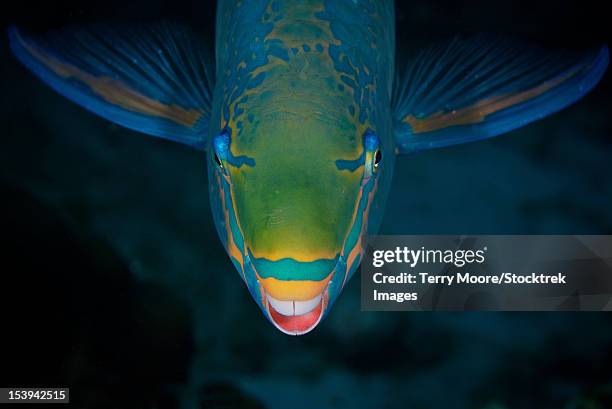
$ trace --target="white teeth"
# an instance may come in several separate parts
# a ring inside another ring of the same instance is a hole
[[[322,297],[321,293],[318,296],[310,300],[304,301],[294,301],[295,315],[300,315],[305,314],[311,311],[317,307],[320,304]]]
[[[293,301],[289,301],[279,300],[275,299],[269,295],[267,295],[267,299],[270,304],[274,309],[276,311],[281,314],[286,316],[290,316],[294,315],[294,308]]]
[[[322,295],[320,294],[312,299],[305,301],[296,301],[290,300],[288,301],[275,299],[268,294],[266,294],[268,302],[273,309],[277,312],[281,314],[286,316],[301,315],[305,314],[313,310],[320,304],[322,299]]]

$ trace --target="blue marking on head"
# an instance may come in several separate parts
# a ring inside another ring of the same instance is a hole
[[[364,142],[365,148],[367,151],[374,152],[379,146],[379,140],[375,133],[371,130],[369,129],[365,132],[364,137]]]
[[[362,153],[359,158],[350,160],[340,159],[335,161],[336,167],[340,170],[348,170],[352,172],[356,170],[361,166],[365,164],[366,160],[366,153],[373,153],[379,149],[380,142],[378,137],[371,129],[367,129],[364,133],[363,137],[364,149]]]
[[[230,138],[230,132],[227,128],[214,137],[213,142],[213,147],[216,153],[221,160],[226,160],[228,155],[229,150]]]
[[[336,167],[340,170],[348,170],[352,172],[356,170],[365,163],[365,150],[360,157],[356,159],[352,160],[350,160],[340,159],[335,161],[336,165]]]
[[[222,162],[226,162],[235,167],[239,168],[244,165],[253,167],[255,164],[255,159],[244,155],[238,156],[234,156],[230,150],[231,136],[232,131],[229,127],[225,127],[220,133],[213,138],[213,148],[215,153]]]

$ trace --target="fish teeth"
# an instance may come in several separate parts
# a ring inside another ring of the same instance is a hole
[[[294,315],[294,305],[292,300],[287,301],[283,300],[278,300],[274,298],[267,294],[267,298],[269,303],[272,307],[276,311],[281,314],[286,316],[290,316]]]
[[[320,293],[318,296],[310,300],[304,301],[294,301],[295,315],[300,315],[305,314],[311,311],[317,307],[321,302],[322,296]]]
[[[287,316],[302,315],[307,313],[313,310],[320,304],[322,299],[322,295],[320,294],[313,298],[309,300],[304,301],[290,300],[279,300],[274,298],[268,294],[266,294],[268,302],[273,309],[277,312],[283,315]]]

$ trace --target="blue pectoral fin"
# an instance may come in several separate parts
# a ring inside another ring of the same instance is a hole
[[[85,28],[71,28],[51,33],[42,37],[29,37],[13,26],[8,29],[11,49],[20,62],[57,92],[94,113],[122,126],[151,135],[179,142],[204,150],[211,108],[211,93],[214,71],[207,51],[192,31],[178,24],[162,23],[151,25],[118,26],[93,26]]]
[[[457,38],[425,50],[412,60],[400,81],[396,85],[393,103],[394,117],[394,133],[398,151],[404,153],[440,147],[493,137],[522,126],[562,109],[578,100],[593,88],[603,76],[609,61],[608,47],[604,46],[596,50],[579,54],[575,53],[546,50],[498,38],[479,35],[466,39]]]

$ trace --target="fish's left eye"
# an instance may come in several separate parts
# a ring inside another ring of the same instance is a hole
[[[364,143],[366,163],[365,172],[365,178],[368,178],[379,171],[382,161],[382,153],[380,147],[380,142],[378,137],[373,131],[368,129],[364,135]]]
[[[381,149],[377,149],[374,155],[374,161],[373,165],[374,167],[374,171],[378,170],[380,163],[381,165],[382,158],[382,154],[380,150]]]

